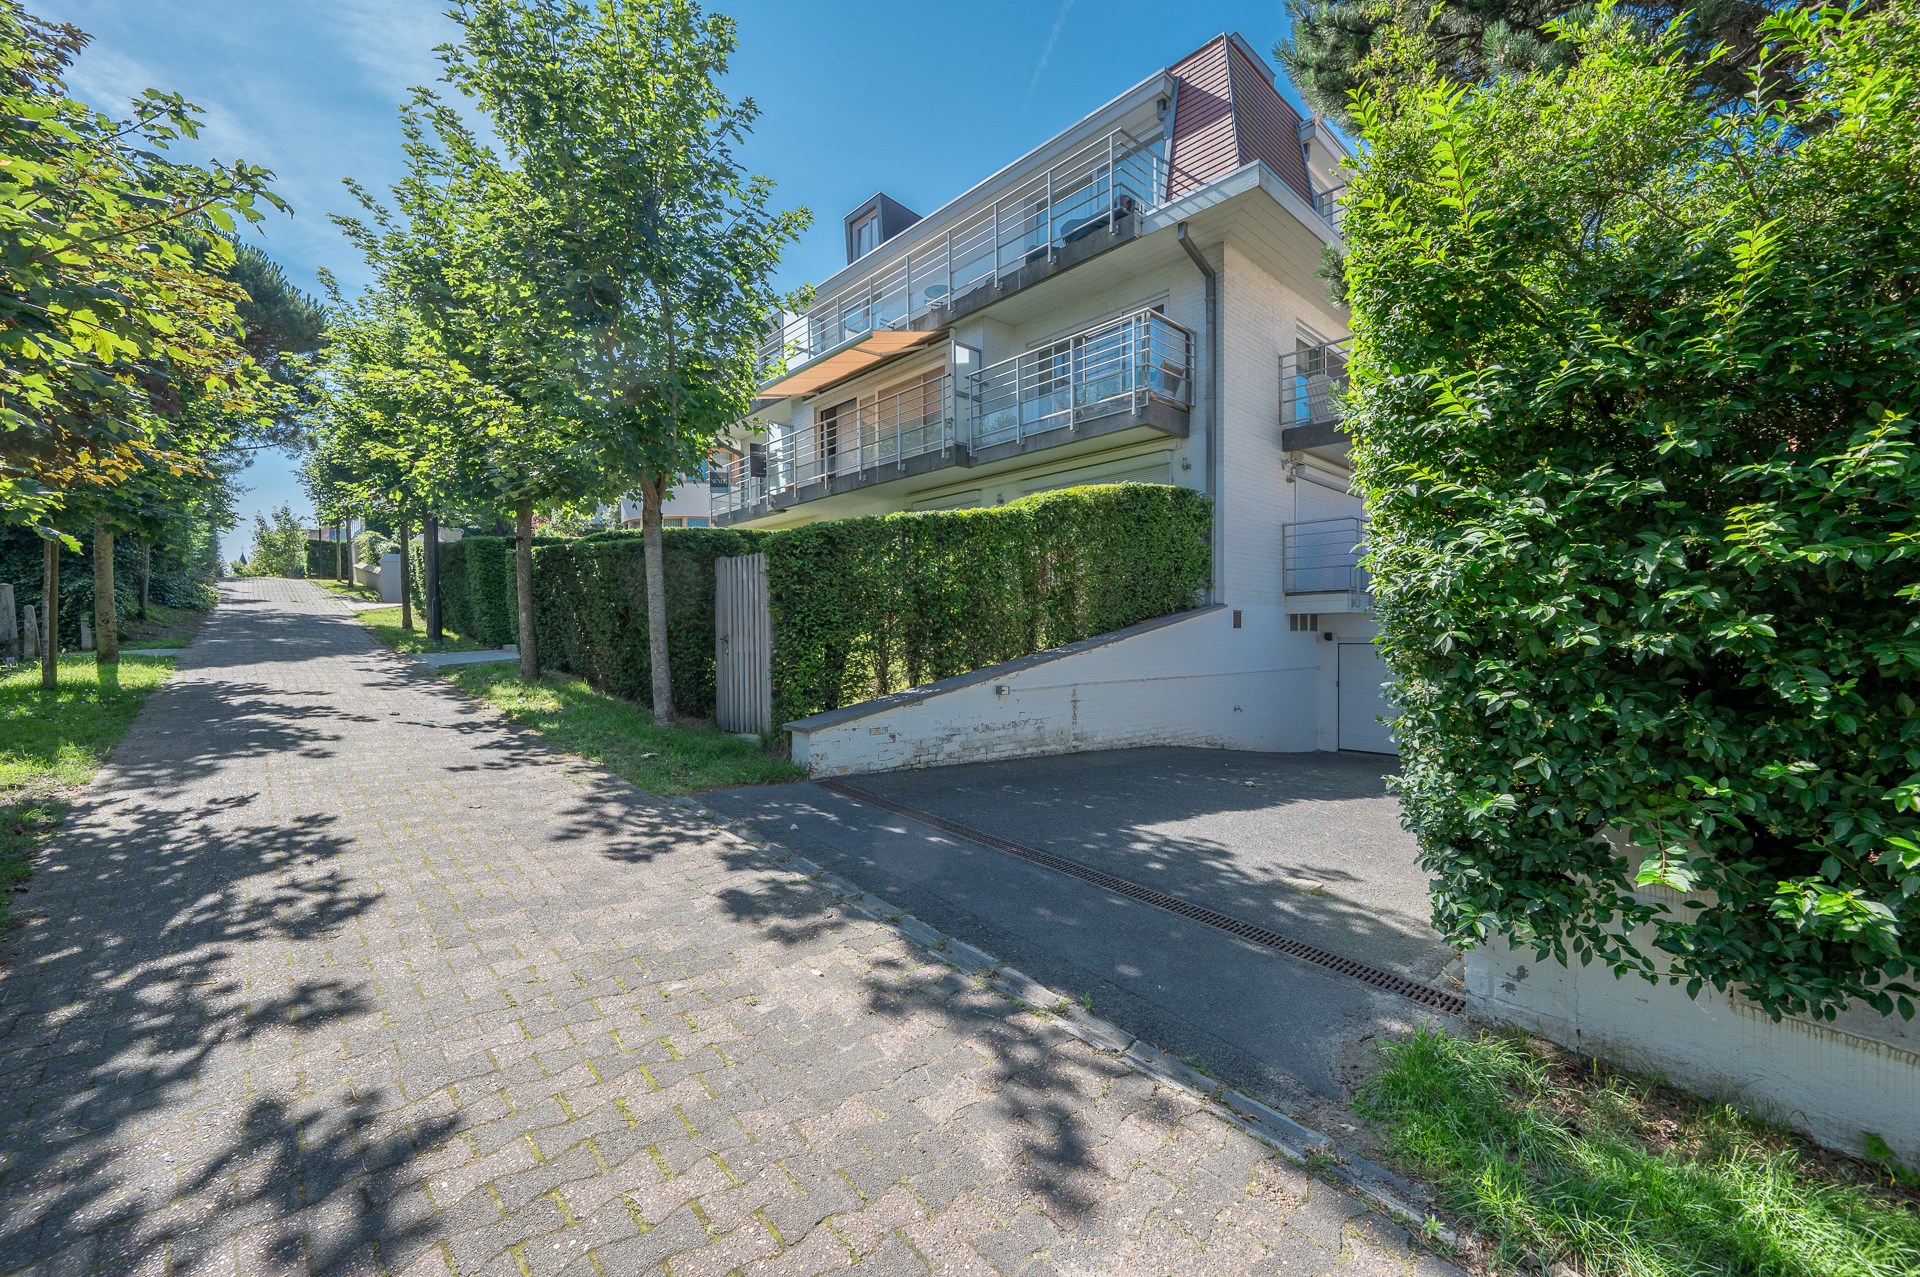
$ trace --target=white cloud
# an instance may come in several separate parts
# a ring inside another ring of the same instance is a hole
[[[1031,77],[1025,100],[1029,102],[1040,81],[1061,34],[1066,19],[1076,0],[1063,0],[1041,52]]]
[[[457,38],[458,26],[444,14],[441,0],[334,0],[325,7],[325,16],[341,34],[340,50],[363,71],[368,81],[396,100],[411,86],[437,82],[443,69],[434,48]]]
[[[177,77],[168,75],[148,63],[97,42],[84,51],[67,75],[69,93],[98,110],[117,117],[127,115],[131,101],[148,87],[178,92]],[[201,109],[198,138],[178,140],[169,150],[183,160],[198,163],[214,158],[226,161],[238,159],[273,167],[273,150],[266,138],[220,101],[188,92],[182,95]]]

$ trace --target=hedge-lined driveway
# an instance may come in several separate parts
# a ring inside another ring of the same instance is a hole
[[[837,904],[833,895],[497,722],[417,663],[380,649],[342,606],[303,581],[224,584],[222,603],[70,818],[21,901],[27,924],[0,942],[0,1273],[806,1274],[820,1272],[1411,1273],[1435,1270],[1393,1230],[1188,1099],[1043,1024]]]

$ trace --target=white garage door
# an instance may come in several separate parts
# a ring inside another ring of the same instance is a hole
[[[1371,643],[1339,643],[1337,647],[1338,666],[1337,727],[1339,749],[1394,754],[1398,751],[1385,719],[1390,719],[1395,711],[1386,698],[1384,690],[1389,675],[1377,651]]]

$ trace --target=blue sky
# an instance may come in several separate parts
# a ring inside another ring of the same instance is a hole
[[[819,279],[844,263],[840,217],[878,189],[925,214],[1147,75],[1223,31],[1237,31],[1264,54],[1285,29],[1279,2],[1186,5],[1115,0],[990,0],[965,6],[809,0],[738,0],[710,6],[737,18],[741,43],[730,74],[733,93],[754,98],[763,113],[745,159],[777,182],[783,203],[811,208],[815,226],[782,264],[784,286]],[[202,137],[183,152],[187,158],[241,158],[273,168],[294,216],[270,218],[259,241],[300,286],[317,290],[317,270],[330,268],[350,290],[366,278],[363,265],[327,219],[355,208],[341,181],[351,176],[378,192],[397,176],[401,163],[396,111],[409,86],[438,79],[434,46],[455,36],[442,0],[27,0],[32,11],[81,26],[95,37],[70,78],[76,96],[116,112],[145,86],[180,92],[207,111]],[[288,503],[307,513],[289,458],[263,455],[243,476],[242,527],[227,537],[228,560],[246,547],[253,512]]]

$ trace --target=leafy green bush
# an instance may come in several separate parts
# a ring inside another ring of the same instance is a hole
[[[625,699],[651,705],[651,675],[641,532],[612,531],[588,537],[557,539],[534,550],[535,624],[543,663],[585,677],[596,688]],[[713,715],[715,690],[714,559],[751,553],[767,534],[714,529],[663,529],[664,571],[667,592],[669,663],[676,709],[703,717]]]
[[[496,647],[518,642],[518,614],[514,567],[514,538],[507,536],[465,536],[460,542],[443,545],[441,564],[442,621],[445,626],[485,646]],[[536,535],[533,539],[535,549],[568,539]]]
[[[1384,656],[1397,681],[1406,814],[1437,880],[1437,924],[1457,943],[1503,932],[1538,951],[1739,991],[1772,1013],[1831,1013],[1852,1000],[1911,1015],[1912,970],[1920,958],[1920,624],[1920,461],[1913,420],[1920,393],[1920,25],[1893,8],[1787,13],[1768,27],[1800,92],[1795,103],[1714,111],[1689,92],[1697,74],[1677,45],[1605,21],[1563,29],[1584,55],[1565,73],[1504,78],[1467,93],[1436,82],[1359,104],[1367,142],[1344,207],[1356,344],[1348,421],[1373,518],[1369,541]],[[1664,907],[1640,886],[1697,891],[1698,906]],[[1646,854],[1620,857],[1601,832],[1618,831]]]
[[[776,715],[785,721],[1054,647],[1190,608],[1210,582],[1210,501],[1196,491],[1164,485],[1123,484],[1085,487],[1040,494],[990,509],[895,514],[818,523],[776,533],[767,542]]]
[[[305,564],[306,576],[310,579],[336,579],[339,573],[337,556],[345,550],[335,541],[307,540],[305,547]]]
[[[439,572],[442,624],[447,629],[484,643],[470,628],[472,624],[466,547],[471,538],[441,545]]]
[[[383,556],[394,551],[397,543],[387,536],[371,529],[364,529],[354,537],[355,552],[361,565],[369,569],[377,569]]]

